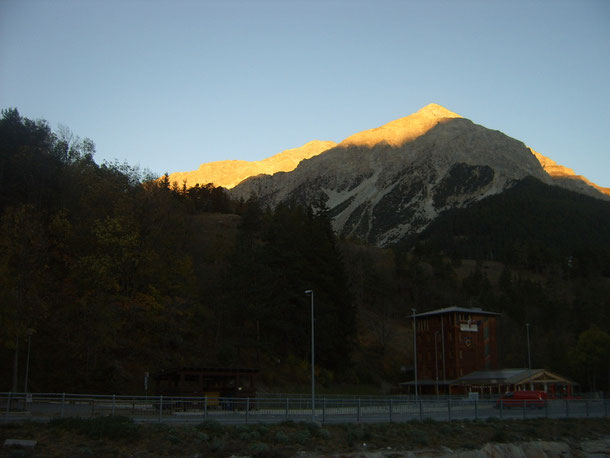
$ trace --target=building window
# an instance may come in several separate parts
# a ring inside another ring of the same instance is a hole
[[[471,321],[471,316],[468,314],[459,314],[459,320],[462,321]]]
[[[417,326],[420,331],[427,331],[429,328],[429,324],[428,320],[421,320],[418,322],[418,326]]]

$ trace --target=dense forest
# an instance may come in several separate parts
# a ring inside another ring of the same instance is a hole
[[[288,204],[265,209],[254,199],[234,201],[225,190],[208,185],[190,188],[145,174],[127,164],[94,162],[94,142],[76,137],[65,127],[54,133],[45,121],[32,121],[12,109],[4,111],[0,124],[0,352],[2,391],[23,389],[25,360],[30,342],[29,391],[141,393],[143,373],[181,366],[235,366],[260,367],[263,387],[278,388],[308,383],[310,300],[304,291],[315,290],[317,375],[321,385],[364,384],[385,387],[409,378],[412,364],[409,313],[456,305],[475,306],[501,312],[501,350],[504,367],[524,367],[526,354],[523,339],[525,322],[532,325],[533,364],[573,377],[586,389],[608,389],[608,357],[610,322],[609,204],[527,181],[508,192],[437,220],[420,238],[389,250],[335,237],[327,208]]]

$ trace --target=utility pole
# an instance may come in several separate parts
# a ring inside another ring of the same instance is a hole
[[[417,402],[418,396],[418,388],[417,365],[417,352],[416,329],[416,324],[415,317],[416,309],[412,307],[413,327],[413,336],[414,358],[414,370],[415,392],[415,399]]]
[[[34,335],[35,330],[31,328],[28,328],[26,332],[28,339],[27,357],[26,362],[26,368],[24,386],[24,391],[27,395],[28,389],[29,367],[30,361],[30,356],[31,340],[33,333]]]
[[[315,421],[315,373],[314,369],[315,365],[314,360],[315,362],[314,355],[315,351],[314,344],[314,290],[308,290],[304,293],[311,296],[311,394],[312,418],[312,422]]]
[[[528,376],[531,377],[531,362],[530,343],[530,332],[529,334],[530,323],[526,323],[527,343],[528,366]],[[532,389],[532,383],[530,379],[530,389]]]
[[[436,388],[436,394],[438,398],[439,392],[439,388],[438,383],[439,385],[438,366],[438,361],[437,340],[437,335],[440,333],[437,331],[435,331],[434,336],[435,359],[435,368]]]

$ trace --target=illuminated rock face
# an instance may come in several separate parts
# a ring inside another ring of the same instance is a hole
[[[246,198],[253,193],[261,198],[264,204],[275,205],[282,201],[293,200],[305,203],[325,202],[331,213],[335,230],[342,236],[355,237],[380,246],[387,246],[422,230],[443,211],[464,206],[490,195],[502,192],[516,181],[528,176],[533,176],[549,184],[551,180],[529,149],[522,143],[499,132],[484,128],[437,105],[428,105],[416,113],[380,127],[353,135],[321,155],[305,160],[292,172],[247,179],[231,191],[234,196]]]
[[[201,164],[198,170],[187,172],[179,172],[169,175],[170,183],[177,183],[180,187],[185,181],[188,188],[197,184],[204,185],[211,183],[217,187],[221,186],[229,189],[234,187],[246,178],[263,174],[273,174],[279,172],[288,172],[294,170],[301,160],[317,155],[335,146],[335,142],[314,140],[301,147],[284,151],[269,158],[259,161],[227,160]]]
[[[170,181],[181,185],[185,179],[188,186],[211,183],[228,188],[234,197],[247,199],[252,194],[257,195],[264,204],[274,206],[283,201],[295,201],[307,204],[323,202],[329,207],[336,233],[348,237],[355,237],[379,246],[387,246],[421,231],[442,212],[466,206],[488,196],[500,193],[525,177],[532,176],[547,184],[554,184],[599,198],[610,199],[610,189],[600,187],[564,168],[527,147],[523,143],[500,132],[477,125],[438,105],[431,104],[411,115],[353,135],[339,143],[315,141],[258,162],[226,161],[204,164],[197,171],[170,175]]]
[[[532,152],[546,172],[550,175],[553,180],[554,184],[576,192],[589,195],[593,197],[600,198],[600,193],[604,195],[606,199],[610,199],[610,188],[604,188],[590,181],[584,176],[578,175],[571,169],[560,165],[551,159],[546,157],[530,148]]]

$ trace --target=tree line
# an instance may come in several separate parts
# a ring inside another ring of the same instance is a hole
[[[304,345],[309,327],[309,300],[303,292],[313,288],[318,304],[318,330],[321,367],[348,367],[355,328],[344,271],[327,214],[298,206],[261,209],[255,201],[232,201],[224,190],[210,185],[189,188],[168,182],[167,175],[158,180],[125,164],[110,163],[98,164],[94,161],[95,146],[91,140],[76,138],[66,130],[54,133],[45,121],[31,121],[12,109],[4,111],[0,124],[0,332],[3,390],[22,389],[27,339],[31,338],[31,352],[29,389],[47,391],[82,391],[120,392],[141,390],[143,373],[181,366],[243,366],[301,364],[308,358],[308,345]]]

